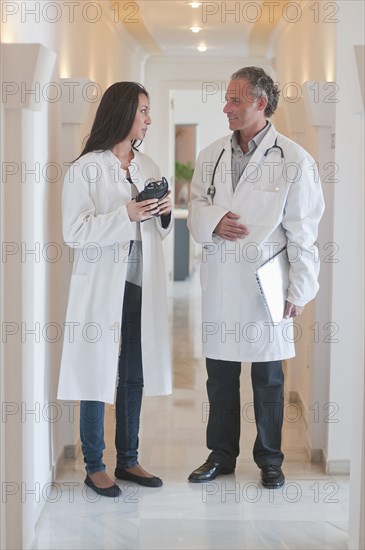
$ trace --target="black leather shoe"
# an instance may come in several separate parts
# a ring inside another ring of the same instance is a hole
[[[273,488],[271,489],[279,488],[284,485],[285,478],[280,466],[269,465],[265,465],[261,467],[261,477],[262,485],[266,488]]]
[[[144,477],[135,475],[122,468],[116,467],[115,472],[115,477],[118,479],[134,482],[142,486],[155,488],[156,487],[161,487],[163,484],[162,480],[158,477],[154,476],[155,477]]]
[[[85,485],[86,485],[92,489],[98,494],[102,496],[109,497],[115,497],[120,496],[122,492],[118,485],[114,484],[111,486],[107,488],[101,488],[96,486],[88,475],[87,476],[84,481]]]
[[[215,479],[219,475],[224,475],[229,474],[234,472],[234,469],[228,469],[224,467],[218,463],[212,460],[208,459],[204,464],[195,470],[191,473],[188,479],[191,482],[201,483],[210,481]]]

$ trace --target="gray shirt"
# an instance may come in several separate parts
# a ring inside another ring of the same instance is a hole
[[[235,191],[237,185],[244,171],[251,159],[257,147],[261,142],[267,133],[271,126],[271,122],[267,121],[266,126],[260,131],[249,141],[248,146],[248,152],[244,154],[238,143],[238,135],[239,131],[235,131],[232,136],[231,140],[232,152],[232,164],[231,168],[232,172],[232,177],[233,191]]]

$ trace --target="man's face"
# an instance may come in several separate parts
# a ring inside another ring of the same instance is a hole
[[[267,98],[262,98],[256,99],[252,88],[247,81],[242,79],[231,81],[228,86],[226,94],[226,103],[223,110],[229,121],[229,126],[231,131],[239,130],[242,131],[249,130],[265,122],[265,117],[264,112],[267,102]]]

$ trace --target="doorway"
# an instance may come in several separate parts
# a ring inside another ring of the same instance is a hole
[[[175,228],[174,239],[174,281],[185,281],[190,275],[192,267],[190,260],[190,238],[187,223],[188,206],[190,187],[195,165],[197,134],[197,124],[176,124],[175,127]]]

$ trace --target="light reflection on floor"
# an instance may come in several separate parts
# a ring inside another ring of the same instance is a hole
[[[242,421],[241,452],[235,474],[220,477],[208,484],[189,484],[186,476],[206,459],[205,436],[207,408],[204,362],[201,357],[200,328],[200,300],[199,287],[194,276],[192,283],[180,282],[174,284],[174,298],[170,305],[172,324],[174,367],[174,394],[168,397],[144,398],[140,436],[140,461],[143,467],[164,479],[164,486],[156,490],[121,482],[122,496],[115,500],[100,497],[83,486],[84,470],[82,457],[67,462],[58,479],[54,491],[54,502],[49,498],[37,527],[34,549],[166,549],[346,549],[348,521],[348,476],[325,476],[320,467],[309,463],[304,443],[304,422],[285,421],[283,434],[284,470],[287,481],[283,489],[275,491],[264,490],[259,483],[259,472],[252,459],[252,448],[255,435],[255,425],[252,418],[252,397],[249,365],[243,366],[241,387],[242,397]],[[113,406],[106,409],[106,441],[105,462],[111,476],[115,468]]]

